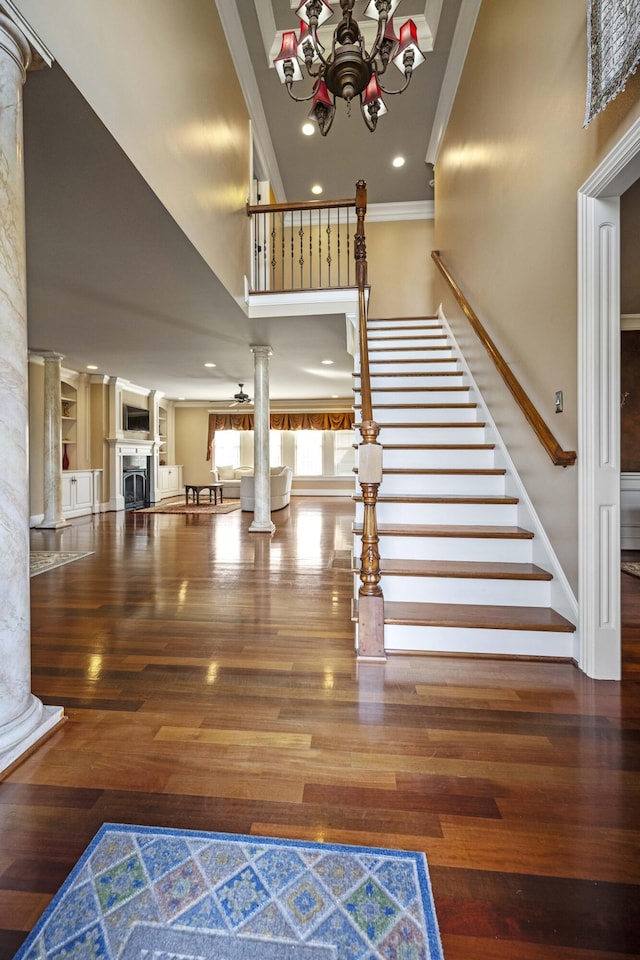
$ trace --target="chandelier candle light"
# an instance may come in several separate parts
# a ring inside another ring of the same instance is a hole
[[[424,62],[424,54],[419,50],[416,24],[410,19],[401,25],[399,40],[394,34],[393,13],[401,0],[368,0],[364,15],[378,22],[376,37],[370,52],[366,51],[364,39],[357,21],[353,17],[354,0],[339,0],[343,15],[334,32],[331,51],[328,55],[318,37],[318,28],[334,14],[328,0],[303,0],[295,11],[300,21],[300,37],[293,31],[283,32],[281,50],[273,62],[281,81],[285,84],[290,97],[297,102],[313,101],[309,117],[316,121],[323,137],[327,134],[333,122],[336,98],[341,96],[346,102],[349,115],[352,99],[359,97],[362,115],[369,130],[374,132],[379,117],[388,112],[381,94],[400,94],[409,86],[414,68]],[[385,72],[390,59],[404,76],[404,84],[397,90],[386,89],[379,79]],[[308,97],[296,97],[292,91],[293,82],[303,79],[301,63],[305,65],[308,74],[314,81],[313,90]]]

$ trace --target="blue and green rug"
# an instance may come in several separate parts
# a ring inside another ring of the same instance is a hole
[[[319,843],[112,824],[104,824],[23,945],[14,960],[229,960],[443,960],[425,856],[421,853]]]

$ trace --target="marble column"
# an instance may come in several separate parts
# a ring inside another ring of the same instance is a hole
[[[269,358],[272,352],[270,346],[251,346],[254,357],[254,518],[249,528],[249,532],[275,532],[275,526],[271,520],[270,499],[270,468],[269,445],[270,412],[269,405]]]
[[[58,528],[70,525],[63,517],[63,507],[61,461],[61,369],[62,354],[52,353],[42,353],[45,362],[44,371],[44,518],[40,528]]]
[[[0,593],[0,771],[9,767],[62,719],[62,708],[46,707],[31,693],[29,559],[28,404],[28,365],[26,307],[26,273],[22,106],[22,88],[31,58],[30,47],[22,33],[7,16],[0,14],[0,341],[0,490],[0,553],[3,563]]]

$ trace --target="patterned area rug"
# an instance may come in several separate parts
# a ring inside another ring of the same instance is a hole
[[[443,958],[426,862],[423,853],[113,824],[104,824],[13,960],[53,960],[57,958],[96,960],[170,960],[317,960],[439,960]]]
[[[57,567],[85,557],[91,555],[93,551],[86,552],[42,551],[30,551],[30,576],[32,577]]]
[[[202,502],[198,505],[193,503],[185,504],[183,497],[180,502],[173,501],[148,508],[143,508],[134,512],[141,513],[184,514],[205,514],[209,515],[218,514],[227,514],[236,510],[240,509],[240,501],[230,501],[219,504],[215,504],[207,502]]]
[[[636,577],[640,577],[640,562],[622,562],[621,567],[622,571],[632,575]]]

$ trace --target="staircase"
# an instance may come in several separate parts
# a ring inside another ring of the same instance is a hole
[[[368,321],[368,343],[374,420],[381,426],[379,441],[383,447],[383,481],[379,489],[377,512],[382,591],[384,595],[385,651],[435,651],[535,657],[575,658],[575,599],[444,318],[393,319]],[[357,486],[354,555],[360,557],[363,507]],[[356,420],[359,412],[359,379],[355,374]],[[359,582],[355,561],[356,598]]]

